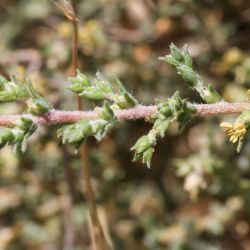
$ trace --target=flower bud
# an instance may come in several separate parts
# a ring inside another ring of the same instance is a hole
[[[25,132],[20,128],[16,127],[12,129],[12,134],[13,132],[14,138],[13,143],[16,144],[16,143],[20,143],[24,140]]]
[[[197,74],[193,69],[189,67],[184,65],[181,65],[177,67],[178,73],[179,74],[180,74],[187,83],[192,87],[194,87],[196,84],[198,79],[198,75]]]
[[[157,119],[154,124],[153,128],[156,134],[156,136],[160,136],[162,138],[164,137],[165,133],[169,127],[170,123],[170,121],[168,119],[166,120]]]
[[[106,126],[108,122],[107,121],[103,121],[97,120],[91,122],[91,126],[93,134],[97,141],[101,141],[105,136],[107,132],[107,130]]]
[[[124,94],[118,96],[114,101],[120,109],[124,109],[131,108],[137,105],[137,101],[132,95],[127,92],[122,93]]]
[[[51,108],[51,107],[50,103],[46,101],[46,100],[42,98],[36,99],[30,98],[29,100],[28,98],[27,104],[28,106],[27,111],[32,114],[36,115],[40,115],[48,112]]]
[[[97,72],[96,75],[97,78],[95,82],[96,83],[96,87],[102,91],[106,93],[112,93],[113,91],[110,83],[108,83],[110,82],[106,80],[100,72]]]
[[[107,103],[105,102],[103,107],[102,108],[98,107],[95,109],[98,113],[99,117],[104,120],[110,121],[110,120],[114,119],[114,113],[113,111]]]
[[[95,101],[100,101],[104,99],[105,99],[106,96],[104,92],[95,88],[91,87],[88,88],[84,90],[86,91],[84,91],[79,95],[82,96],[83,96],[88,99]]]
[[[82,93],[80,92],[84,91],[85,87],[87,87],[91,86],[91,82],[90,81],[87,77],[87,76],[83,74],[78,70],[77,69],[77,73],[76,77],[71,77],[70,76],[69,81],[73,84],[68,88],[72,91],[76,93]]]
[[[179,62],[175,59],[174,59],[172,55],[167,55],[163,57],[159,57],[159,60],[164,61],[170,64],[170,65],[177,66],[179,65]]]
[[[119,95],[114,97],[114,102],[118,107],[118,109],[124,109],[129,108],[130,105],[128,104],[126,99],[125,99],[124,95]]]
[[[115,82],[118,87],[120,93],[117,98],[114,98],[114,101],[117,106],[122,109],[130,108],[136,106],[138,103],[136,99],[129,93],[128,93],[126,89],[123,85],[121,81],[117,78],[115,78]]]
[[[179,129],[181,129],[192,119],[192,115],[191,115],[188,113],[184,111],[182,112],[180,112],[177,116],[176,118],[178,123],[179,123]]]
[[[172,116],[173,113],[168,104],[169,103],[163,102],[159,102],[157,105],[157,109],[159,113],[160,113],[166,118]]]
[[[138,103],[138,102],[130,93],[126,92],[124,93],[124,97],[128,105],[128,107],[133,107],[137,105]]]
[[[184,60],[184,64],[189,67],[192,67],[193,66],[193,62],[192,58],[189,53],[187,47],[187,45],[185,45],[183,51],[183,55],[182,53]]]
[[[72,84],[67,88],[70,89],[72,92],[77,93],[82,93],[80,92],[84,91],[84,85],[83,87],[82,83],[78,82],[73,82],[71,79]]]
[[[183,105],[182,100],[180,97],[179,91],[176,91],[172,97],[170,99],[169,97],[168,104],[173,113],[176,113],[182,109],[183,109]]]
[[[26,95],[24,88],[20,85],[12,81],[8,82],[6,82],[2,85],[0,93],[0,101],[9,102],[16,101],[21,99],[25,97]]]
[[[23,131],[25,134],[29,133],[27,134],[32,134],[37,128],[36,122],[35,124],[33,120],[28,118],[23,117],[19,119],[16,123],[16,127]]]
[[[147,150],[147,149],[151,147],[151,144],[149,139],[148,136],[144,135],[145,136],[140,137],[138,141],[136,143],[131,149],[131,150],[135,150],[136,152],[136,154],[138,154],[142,153]]]
[[[11,129],[9,128],[0,128],[0,148],[4,147],[6,144],[10,143],[14,140],[14,136]]]
[[[171,43],[170,47],[170,51],[172,56],[175,60],[179,61],[179,62],[183,60],[183,57],[182,52],[175,44]]]
[[[151,147],[145,151],[142,156],[142,162],[146,164],[149,169],[150,167],[150,165],[152,157],[154,152],[154,148]]]
[[[21,119],[16,122],[16,126],[12,129],[12,132],[14,136],[14,140],[12,141],[13,147],[14,152],[21,151],[22,153],[25,152],[25,151],[27,147],[27,142],[28,138],[32,135],[37,128],[37,125],[31,119],[22,117]]]
[[[19,128],[16,128],[12,129],[12,130],[14,137],[14,139],[12,143],[13,145],[13,150],[15,153],[20,152],[24,153],[26,151],[27,145],[27,140],[29,136],[28,134],[25,134],[25,132]]]
[[[82,133],[81,135],[78,130],[73,127],[71,128],[66,129],[63,133],[62,142],[64,145],[66,142],[73,143],[78,143],[82,141],[83,139]]]
[[[67,125],[58,130],[58,135],[59,137],[62,136],[62,143],[65,144],[66,142],[73,143],[78,147],[86,137],[92,134],[92,130],[91,126],[88,121],[82,120],[84,121],[81,121],[71,125]]]
[[[96,134],[103,131],[105,126],[105,123],[107,122],[102,122],[98,120],[94,120],[96,121],[93,121],[90,123],[93,134]]]
[[[76,124],[76,130],[78,130],[78,131],[81,135],[85,137],[91,135],[92,131],[91,125],[90,125],[89,121],[85,120],[84,120],[82,121],[81,121],[77,123]]]
[[[112,120],[113,121],[107,121],[109,122],[106,121],[102,129],[101,129],[93,136],[99,141],[101,141],[107,134],[111,129],[113,129],[116,124],[116,121]]]

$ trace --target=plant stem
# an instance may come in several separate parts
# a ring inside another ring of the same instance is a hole
[[[93,244],[93,249],[98,250],[103,250],[105,245],[105,239],[104,235],[99,219],[95,200],[94,193],[91,182],[91,177],[89,160],[89,156],[87,144],[86,143],[81,145],[80,150],[80,155],[83,173],[85,179],[84,182],[84,189],[86,192],[86,197],[88,204],[90,213],[90,217],[91,223],[94,226],[88,228],[93,231],[91,233]],[[78,63],[78,24],[76,16],[72,21],[73,28],[74,34],[72,50],[72,63],[75,77],[77,75]],[[83,102],[81,97],[77,94],[77,107],[80,112],[83,108]]]
[[[72,48],[72,63],[74,74],[75,77],[77,73],[78,72],[76,72],[78,68],[78,24],[76,19],[75,18],[72,22],[74,34],[74,36]],[[82,110],[83,106],[82,98],[80,96],[76,95],[77,102],[77,106],[78,110]]]
[[[13,126],[14,122],[22,117],[30,118],[31,119],[38,124],[45,125],[49,125],[62,124],[76,122],[83,119],[92,120],[99,119],[98,113],[94,111],[72,111],[56,110],[52,110],[45,115],[39,116],[35,116],[27,114],[19,115],[0,115],[0,126]],[[197,109],[196,115],[199,116],[215,115],[230,114],[234,114],[239,113],[245,111],[250,111],[250,103],[232,103],[220,102],[222,103],[210,104],[193,104]],[[134,120],[148,118],[153,117],[157,110],[155,106],[149,106],[137,105],[139,106],[130,109],[122,110],[116,110],[114,113],[116,117],[120,120]]]

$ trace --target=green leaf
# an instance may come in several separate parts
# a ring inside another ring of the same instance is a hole
[[[74,124],[68,125],[65,126],[58,130],[58,136],[61,137],[62,137],[62,143],[64,144],[68,142],[68,143],[72,143],[75,144],[76,147],[79,147],[82,142],[89,136],[92,135],[92,130],[91,126],[87,120],[83,120]]]
[[[179,65],[179,62],[175,59],[174,59],[172,55],[167,55],[163,57],[159,57],[159,60],[164,61],[170,64],[170,65],[177,66]]]
[[[222,97],[215,91],[211,85],[206,86],[203,80],[199,74],[193,69],[193,62],[187,48],[187,45],[184,46],[183,50],[178,49],[174,44],[170,45],[171,54],[163,57],[158,58],[176,67],[177,71],[177,72],[187,83],[191,88],[194,88],[207,103],[215,103],[221,101],[222,101]]]
[[[76,77],[70,77],[68,78],[71,83],[72,83],[70,87],[68,88],[72,91],[76,93],[81,93],[86,87],[90,87],[91,86],[91,82],[90,81],[87,77],[87,76],[83,74],[78,70],[77,69],[77,73]]]
[[[95,82],[98,89],[100,89],[100,91],[103,91],[105,93],[111,93],[113,92],[111,84],[104,78],[102,74],[98,71],[96,74],[96,80]]]
[[[136,154],[138,154],[142,153],[147,150],[147,149],[151,147],[151,143],[148,137],[149,136],[143,135],[145,136],[140,137],[136,143],[131,149],[131,150],[135,150],[136,152]]]
[[[185,45],[183,49],[182,55],[183,55],[184,60],[184,64],[187,66],[192,68],[193,64],[193,62],[192,58],[189,53],[188,50],[187,45]]]
[[[6,102],[10,102],[17,101],[23,99],[27,96],[27,94],[24,87],[20,84],[16,82],[12,81],[8,82],[6,82],[1,86],[0,97],[0,101]]]
[[[14,139],[15,138],[13,134],[11,129],[9,128],[0,128],[0,148],[4,147],[6,145],[11,143]]]
[[[111,109],[109,104],[106,102],[105,101],[103,107],[97,107],[95,110],[97,111],[100,118],[107,121],[111,121],[111,120],[115,119],[114,113],[112,109]]]
[[[154,152],[154,148],[150,147],[152,148],[147,149],[145,152],[143,152],[142,158],[142,162],[147,165],[148,168],[150,168],[150,165],[152,157]]]
[[[196,85],[199,78],[198,74],[190,67],[185,65],[181,65],[177,66],[177,73],[182,76],[183,79],[192,87],[194,87]]]
[[[52,107],[52,106],[49,102],[42,98],[36,99],[30,98],[32,99],[28,99],[27,104],[27,111],[32,114],[37,115],[41,115],[47,113]]]
[[[173,58],[177,61],[182,61],[184,59],[182,53],[182,51],[176,46],[174,45],[176,44],[171,43],[170,47],[170,51]]]
[[[165,120],[158,119],[154,122],[153,129],[155,132],[157,137],[158,136],[160,137],[163,138],[170,125],[170,121],[169,119]]]
[[[89,87],[85,89],[80,95],[81,96],[83,96],[88,99],[95,101],[100,101],[105,99],[106,98],[106,94],[102,91],[98,89],[97,89],[94,87]]]

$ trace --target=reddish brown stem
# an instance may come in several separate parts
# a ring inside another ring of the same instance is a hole
[[[25,114],[23,115],[0,115],[0,126],[11,126],[14,122],[22,117],[30,118],[31,119],[38,124],[44,125],[48,125],[69,123],[76,122],[83,119],[92,120],[99,119],[97,112],[93,111],[71,111],[55,110],[51,110],[50,112],[44,115],[40,116],[34,116]],[[243,111],[250,111],[250,103],[232,103],[220,102],[222,103],[210,104],[193,104],[197,109],[197,116],[217,115],[224,114],[234,114],[239,113]],[[137,107],[125,110],[117,110],[114,112],[116,117],[120,120],[134,120],[152,117],[157,111],[156,106],[145,106],[139,105]]]

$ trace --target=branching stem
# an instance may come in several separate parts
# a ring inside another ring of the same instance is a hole
[[[90,120],[99,119],[97,112],[93,111],[71,111],[55,110],[51,110],[50,112],[44,115],[40,116],[34,116],[25,114],[21,115],[0,115],[0,126],[11,126],[14,122],[22,117],[32,118],[31,119],[38,124],[45,125],[51,125],[69,123],[76,122],[82,119]],[[214,104],[193,104],[197,109],[197,116],[217,115],[224,114],[234,114],[239,113],[243,111],[250,111],[250,103],[233,103],[222,102]],[[152,117],[156,112],[156,106],[146,106],[138,105],[137,107],[129,109],[123,110],[119,110],[115,111],[115,116],[120,120],[134,120]]]

